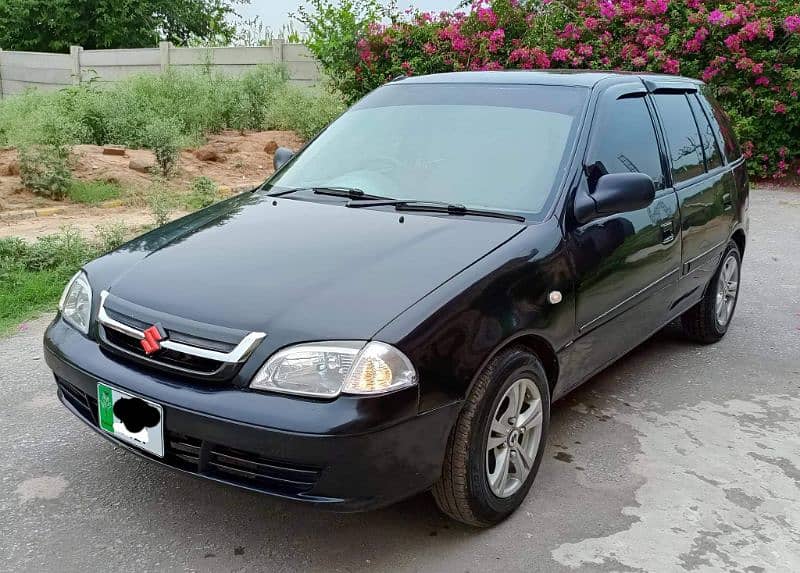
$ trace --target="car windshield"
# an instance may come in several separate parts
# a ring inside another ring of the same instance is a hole
[[[515,212],[534,217],[545,213],[563,172],[576,128],[576,118],[583,107],[588,90],[577,87],[538,85],[458,84],[400,84],[383,86],[362,100],[331,125],[296,158],[268,182],[273,191],[318,187],[357,188],[368,194],[407,200],[447,202],[477,208]]]

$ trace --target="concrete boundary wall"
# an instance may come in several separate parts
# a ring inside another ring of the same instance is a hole
[[[129,49],[85,50],[78,46],[71,47],[70,54],[6,51],[0,50],[0,98],[22,93],[28,89],[55,90],[91,80],[102,83],[116,82],[131,75],[145,73],[160,73],[171,68],[182,69],[211,69],[222,73],[236,75],[246,72],[261,64],[282,64],[286,66],[292,83],[311,86],[320,80],[320,71],[316,61],[303,44],[289,44],[279,39],[264,47],[182,48],[176,48],[168,42],[161,42],[158,48]]]

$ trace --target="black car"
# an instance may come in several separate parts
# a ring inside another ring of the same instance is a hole
[[[383,86],[360,101],[297,154],[283,148],[276,153],[276,172],[264,185],[159,228],[86,265],[70,282],[45,337],[46,360],[55,373],[59,398],[72,413],[109,440],[151,460],[220,482],[347,512],[375,508],[429,489],[443,512],[470,525],[487,526],[504,519],[521,504],[537,473],[546,440],[551,404],[679,316],[689,337],[706,344],[724,337],[735,308],[748,223],[748,182],[743,158],[727,119],[699,81],[679,77],[586,72],[469,72],[400,79]]]

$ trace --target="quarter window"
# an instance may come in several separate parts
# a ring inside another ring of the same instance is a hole
[[[696,95],[693,94],[688,96],[696,121],[700,131],[706,159],[706,167],[709,171],[722,165],[722,158],[718,143],[717,143],[714,131],[710,123],[706,112],[702,107]]]
[[[604,174],[636,172],[647,174],[653,179],[656,189],[664,188],[664,179],[660,155],[651,115],[643,96],[613,100],[600,110],[599,118],[596,122],[585,164],[590,186],[593,189],[598,178]]]
[[[703,146],[701,138],[686,96],[682,94],[656,94],[655,98],[666,134],[668,150],[671,161],[673,178],[675,183],[681,182],[703,174],[705,170],[704,163]]]
[[[711,96],[707,87],[702,88],[702,96],[707,102],[708,107],[712,110],[711,121],[715,124],[723,139],[725,156],[729,162],[734,161],[740,158],[742,154],[738,143],[728,117],[713,97]]]

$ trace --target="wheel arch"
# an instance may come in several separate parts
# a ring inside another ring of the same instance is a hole
[[[741,228],[737,228],[734,232],[730,238],[736,243],[740,253],[740,257],[744,255],[746,243],[746,236],[744,230]]]
[[[515,345],[524,347],[539,358],[545,371],[550,392],[551,400],[560,372],[560,368],[556,351],[550,342],[540,335],[532,332],[520,332],[498,344],[482,362],[474,374],[467,389],[466,396],[471,391],[481,373],[489,362],[503,350]]]

